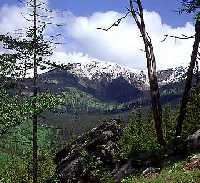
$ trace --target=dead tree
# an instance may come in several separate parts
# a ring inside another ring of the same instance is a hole
[[[155,125],[156,132],[158,141],[161,145],[165,145],[165,141],[163,136],[162,123],[162,110],[160,102],[160,95],[157,77],[156,68],[156,62],[155,58],[154,51],[151,39],[146,30],[145,21],[144,23],[143,7],[141,1],[141,0],[134,1],[130,0],[130,8],[129,10],[131,14],[134,19],[137,26],[140,31],[144,43],[145,49],[146,59],[147,63],[148,75],[150,86],[150,92],[151,96],[152,108]],[[137,7],[138,8],[135,8],[133,3],[136,3]]]
[[[200,78],[199,65],[198,60],[199,62],[199,57],[197,61],[196,59],[196,90],[198,90],[199,92],[200,88]],[[199,53],[198,52],[198,54],[199,54]]]
[[[128,13],[126,13],[126,15],[119,19],[108,28],[107,29],[103,28],[96,28],[106,31],[110,30],[112,27],[117,26],[121,23],[122,19],[124,19],[130,14],[131,14],[141,34],[144,44],[147,63],[148,75],[150,86],[151,101],[154,120],[158,143],[161,145],[165,145],[166,144],[163,136],[162,123],[162,110],[160,102],[160,95],[157,77],[156,68],[156,62],[155,58],[154,51],[151,39],[148,33],[147,34],[144,18],[143,11],[143,7],[141,1],[142,0],[130,0],[130,4],[128,9]],[[133,7],[135,3],[137,7]]]
[[[193,48],[191,56],[191,60],[187,71],[185,85],[183,94],[178,118],[177,117],[176,131],[175,135],[176,139],[180,138],[181,136],[183,123],[185,118],[187,105],[190,98],[190,96],[191,90],[193,86],[193,81],[195,69],[196,66],[196,80],[195,89],[198,90],[200,89],[200,76],[198,64],[199,58],[200,55],[198,51],[200,42],[200,24],[199,15],[198,17],[199,12],[198,12],[196,17],[195,30],[195,35],[191,36],[187,36],[182,34],[182,37],[165,35],[164,41],[168,38],[166,37],[171,37],[177,39],[183,39],[181,40],[188,39],[195,39],[193,44]],[[194,0],[183,0],[182,3],[182,7],[179,11],[180,14],[184,13],[182,12],[188,13],[188,14],[197,12],[197,11],[200,7],[200,1]]]
[[[185,118],[187,104],[189,100],[190,96],[190,92],[192,87],[192,83],[194,70],[196,64],[198,53],[199,46],[200,42],[200,22],[198,18],[196,19],[195,30],[195,38],[193,46],[193,50],[192,52],[190,64],[187,72],[187,76],[185,84],[184,92],[182,98],[179,115],[178,118],[176,128],[176,137],[180,137],[181,135],[183,122]]]

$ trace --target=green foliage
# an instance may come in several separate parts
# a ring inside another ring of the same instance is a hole
[[[81,153],[82,161],[84,168],[85,166],[85,171],[89,171],[93,176],[98,178],[103,183],[110,183],[108,182],[112,183],[113,182],[112,177],[110,173],[112,173],[109,170],[104,167],[103,166],[103,162],[101,160],[90,154],[86,151],[83,150]]]
[[[118,113],[128,111],[129,111],[137,104],[133,105],[133,103],[124,103],[120,104],[118,103],[104,102],[98,99],[93,96],[79,90],[75,88],[69,87],[67,87],[65,93],[64,91],[62,95],[60,95],[60,98],[62,98],[64,105],[59,107],[58,111],[62,112],[63,113],[67,112],[76,114],[85,113],[101,113],[106,114],[106,113],[110,114],[113,113]],[[47,82],[55,83],[58,82],[55,80],[51,80]]]
[[[25,98],[14,96],[9,95],[5,90],[1,90],[0,93],[0,136],[4,134],[10,128],[18,125],[31,118],[34,113],[40,114],[45,111],[57,107],[58,105],[62,105],[63,103],[62,97],[60,97],[60,98],[50,94],[43,94],[36,97],[37,105],[35,110],[33,106],[33,102],[34,98],[29,98],[23,97]]]
[[[17,55],[5,54],[0,54],[0,77],[1,79],[5,79],[6,76],[11,75],[13,74],[15,67]]]
[[[83,166],[86,167],[87,170],[93,170],[98,171],[100,168],[103,162],[99,159],[97,161],[96,157],[90,154],[86,151],[82,151],[81,154],[81,156],[83,160],[82,163],[83,161]],[[97,172],[96,173],[97,175]]]
[[[26,76],[28,70],[32,69],[33,67],[33,54],[35,50],[37,54],[37,64],[42,68],[44,68],[46,64],[46,61],[41,59],[41,58],[45,59],[45,57],[52,55],[52,46],[48,40],[47,42],[42,34],[44,30],[44,25],[42,25],[37,28],[37,35],[36,39],[34,39],[34,37],[33,28],[29,28],[24,36],[24,38],[19,37],[15,38],[8,34],[4,35],[0,35],[0,42],[2,45],[4,49],[15,51],[15,54],[4,54],[0,55],[1,64],[2,63],[6,63],[5,61],[7,61],[11,60],[13,62],[7,62],[7,66],[9,63],[10,68],[12,68],[12,76],[18,78],[21,76]],[[8,67],[2,67],[5,71]],[[33,44],[33,40],[35,40],[35,45]]]
[[[18,183],[27,183],[32,182],[32,162],[32,134],[31,136],[32,130],[30,121],[28,121],[17,127],[12,129],[8,135],[1,139],[0,146],[0,161],[3,166],[0,166],[0,178],[1,176],[0,182],[13,183],[13,182]],[[52,151],[54,147],[51,142],[52,136],[50,130],[42,127],[38,127],[38,144],[39,148],[38,155],[39,167],[38,174],[39,182],[43,183],[50,179],[50,178],[55,176],[55,166],[53,160],[54,155]]]
[[[18,125],[27,118],[25,108],[26,104],[23,99],[19,100],[19,98],[12,96],[8,95],[6,91],[5,90],[1,90],[0,93],[0,136],[3,134],[11,127]]]
[[[48,93],[44,93],[37,96],[38,97],[33,97],[29,99],[27,99],[29,104],[27,107],[28,111],[30,115],[36,114],[38,115],[45,111],[56,108],[57,107],[61,105],[64,105],[65,102],[62,96],[56,96]],[[36,100],[36,107],[34,110],[33,101],[34,100]]]
[[[162,127],[163,125],[164,136],[167,143],[168,143],[172,140],[174,139],[175,132],[176,126],[176,122],[177,116],[178,114],[176,110],[173,110],[170,104],[169,104],[165,106],[164,106],[162,115],[163,117],[163,122]]]
[[[30,123],[30,119],[34,112],[38,112],[36,113],[39,114],[44,111],[52,108],[63,103],[61,99],[49,94],[42,94],[36,98],[37,102],[37,106],[36,111],[34,111],[34,107],[32,106],[32,102],[33,98],[31,98],[12,96],[6,93],[6,91],[0,91],[0,130],[1,134],[0,149],[0,182],[13,183],[32,182],[32,143],[32,124]],[[39,163],[38,176],[38,180],[42,183],[46,181],[50,178],[54,176],[55,170],[55,166],[53,162],[54,152],[58,147],[56,139],[53,137],[54,131],[49,128],[39,127],[38,130],[38,157]]]
[[[192,90],[191,95],[191,97],[188,103],[186,111],[186,117],[184,121],[183,128],[183,137],[186,138],[190,135],[192,134],[200,128],[200,92],[195,90]]]
[[[62,110],[64,110],[75,113],[86,112],[111,112],[114,110],[121,109],[123,108],[123,104],[106,103],[101,101],[86,93],[81,91],[74,88],[68,88],[67,87],[66,92],[64,92],[62,96],[64,101],[65,101],[66,106],[62,106]]]
[[[153,121],[151,117],[145,117],[139,109],[133,116],[132,116],[128,125],[125,129],[121,138],[119,142],[121,153],[122,158],[128,158],[140,152],[150,151],[154,151],[159,150],[160,146],[157,143],[155,131],[153,127]]]

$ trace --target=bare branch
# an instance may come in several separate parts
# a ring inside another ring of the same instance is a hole
[[[22,17],[27,21],[29,22],[33,22],[33,20],[27,18],[22,14],[24,13],[21,13]]]
[[[165,35],[164,34],[164,39],[160,41],[162,42],[166,41],[166,40],[168,37],[178,39],[184,40],[191,39],[195,37],[194,35],[190,36],[189,36],[182,34],[181,33],[182,37],[178,36],[168,35],[169,34]]]
[[[126,18],[129,14],[131,12],[127,12],[126,15],[120,18],[109,27],[107,28],[97,28],[98,30],[102,30],[107,31],[111,29],[113,28],[111,27],[118,26],[119,26],[122,20]]]

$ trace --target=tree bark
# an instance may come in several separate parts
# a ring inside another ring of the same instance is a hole
[[[162,123],[162,110],[160,102],[160,95],[157,77],[156,70],[156,62],[152,44],[150,38],[146,38],[148,37],[145,35],[143,36],[143,40],[145,44],[145,49],[147,62],[148,76],[150,85],[150,89],[152,108],[154,120],[155,130],[156,128],[157,139],[160,145],[165,145],[165,141],[163,136]],[[145,28],[144,31],[145,33]]]
[[[150,36],[148,34],[146,31],[146,28],[144,20],[142,2],[141,4],[141,0],[137,0],[136,3],[137,1],[138,9],[137,7],[138,12],[134,9],[132,0],[130,0],[130,6],[131,10],[130,11],[139,29],[142,36],[145,47],[146,58],[147,62],[148,76],[150,85],[150,89],[152,108],[153,114],[155,127],[157,136],[157,140],[161,145],[165,145],[165,141],[163,136],[162,123],[162,110],[160,102],[160,95],[157,77],[156,68],[156,62],[153,47]]]
[[[33,14],[34,20],[33,31],[34,35],[33,40],[33,47],[34,45],[33,52],[34,50],[33,57],[34,70],[33,87],[34,88],[33,95],[34,99],[33,100],[33,111],[34,109],[33,116],[33,121],[32,119],[33,125],[32,133],[33,143],[32,155],[33,167],[33,183],[37,183],[37,179],[38,163],[38,154],[37,135],[37,122],[38,122],[36,110],[37,104],[37,79],[38,75],[37,68],[37,55],[36,51],[37,41],[37,9],[36,0],[34,0],[34,7]]]
[[[200,76],[199,67],[198,58],[196,61],[196,91],[199,91],[200,87]],[[199,54],[198,53],[198,55],[199,55]]]
[[[200,42],[200,22],[197,18],[195,26],[195,40],[193,46],[193,50],[192,52],[190,64],[187,72],[187,76],[185,84],[184,92],[182,98],[180,110],[177,122],[176,129],[176,138],[181,136],[182,130],[183,120],[184,122],[185,117],[187,104],[189,100],[190,96],[190,92],[192,87],[193,74],[195,66],[196,60],[197,60],[198,50]]]

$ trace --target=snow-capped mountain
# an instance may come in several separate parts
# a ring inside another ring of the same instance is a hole
[[[123,78],[127,81],[132,85],[137,86],[138,88],[142,87],[141,89],[148,86],[148,82],[146,73],[143,71],[138,70],[129,68],[115,63],[102,61],[101,61],[94,60],[83,63],[74,63],[72,64],[72,68],[69,72],[74,75],[80,78],[86,78],[93,81],[96,80],[101,80],[103,79],[108,81],[106,82],[111,82],[116,79],[119,78]]]
[[[161,70],[157,72],[158,80],[160,85],[164,85],[180,82],[180,81],[185,79],[186,78],[186,74],[187,68],[185,68],[181,66],[179,67],[173,68],[165,70]]]
[[[134,69],[114,63],[110,62],[100,61],[96,60],[92,60],[90,61],[79,63],[74,63],[72,64],[72,68],[69,72],[75,75],[80,78],[87,78],[90,80],[101,80],[102,78],[106,78],[108,82],[110,82],[120,77],[122,77],[127,80],[130,84],[137,86],[139,88],[143,89],[148,87],[149,85],[148,79],[147,72],[146,70],[138,70]],[[171,83],[179,82],[181,80],[185,78],[186,68],[185,68],[181,66],[180,67],[172,68],[164,70],[161,70],[157,72],[159,85],[165,85]]]
[[[147,74],[147,70],[142,70],[134,69],[116,63],[99,60],[97,59],[81,53],[69,53],[59,59],[61,59],[60,63],[68,63],[68,62],[72,63],[72,68],[69,72],[74,75],[80,78],[86,78],[90,80],[101,80],[102,78],[107,79],[108,82],[111,82],[116,79],[122,77],[131,84],[141,89],[145,89],[148,88],[149,84]],[[180,67],[172,68],[164,70],[161,70],[157,72],[158,76],[158,80],[160,85],[165,85],[174,82],[178,82],[185,77],[186,70],[187,69],[181,66]],[[59,58],[58,55],[56,58]]]
[[[82,62],[77,61],[71,64],[71,70],[67,71],[56,69],[50,71],[40,75],[41,83],[41,88],[51,91],[55,93],[59,93],[65,91],[67,87],[73,87],[79,89],[92,95],[100,99],[109,101],[124,102],[135,100],[142,97],[148,97],[149,82],[148,81],[147,72],[139,70],[132,69],[115,63],[107,62],[92,59]],[[162,70],[157,72],[159,84],[161,87],[161,92],[166,94],[171,93],[176,94],[178,90],[180,94],[180,87],[179,82],[185,78],[186,69],[182,67],[177,68]]]

